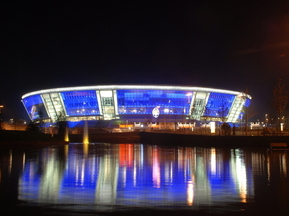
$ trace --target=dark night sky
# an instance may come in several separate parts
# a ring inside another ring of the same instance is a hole
[[[260,1],[230,0],[152,1],[56,1],[43,0],[39,1],[0,1],[1,47],[0,67],[1,71],[0,100],[5,106],[3,113],[6,120],[13,117],[29,119],[21,102],[21,96],[31,91],[59,87],[110,84],[156,84],[197,86],[219,88],[240,91],[248,90],[253,97],[253,105],[258,107],[260,117],[270,109],[270,98],[274,86],[280,77],[288,88],[289,66],[289,0]]]

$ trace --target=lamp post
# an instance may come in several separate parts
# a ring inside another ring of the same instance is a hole
[[[4,107],[5,106],[0,104],[0,130],[4,129],[3,128],[2,123],[3,122],[2,115],[2,110]]]

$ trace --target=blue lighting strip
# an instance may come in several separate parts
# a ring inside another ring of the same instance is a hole
[[[153,109],[158,106],[160,114],[175,115],[180,115],[189,114],[189,108],[191,103],[192,97],[192,92],[184,91],[162,90],[117,90],[118,102],[118,112],[121,116],[121,114],[151,114]]]
[[[61,94],[63,101],[64,104],[66,108],[67,115],[72,116],[96,115],[99,115],[99,108],[95,91],[71,91],[67,92],[62,92]]]

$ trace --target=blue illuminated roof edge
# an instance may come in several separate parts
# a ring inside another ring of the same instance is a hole
[[[87,86],[71,87],[55,88],[36,91],[31,92],[23,95],[22,98],[23,99],[30,96],[39,94],[52,93],[68,91],[74,91],[95,90],[112,90],[131,89],[144,89],[165,90],[179,90],[184,91],[205,92],[211,92],[228,94],[245,96],[251,99],[251,96],[242,92],[228,90],[212,88],[200,87],[178,86],[171,86],[151,85],[99,85],[95,86]]]

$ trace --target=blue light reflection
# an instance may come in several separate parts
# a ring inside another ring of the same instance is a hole
[[[252,174],[246,165],[243,150],[220,150],[213,148],[197,148],[183,147],[167,148],[156,146],[137,144],[90,144],[77,145],[70,144],[63,150],[48,148],[41,151],[37,159],[31,159],[26,161],[20,183],[20,199],[33,202],[67,204],[84,204],[137,206],[179,206],[195,208],[201,205],[215,205],[226,202],[245,202],[254,195],[254,185],[252,179]]]

